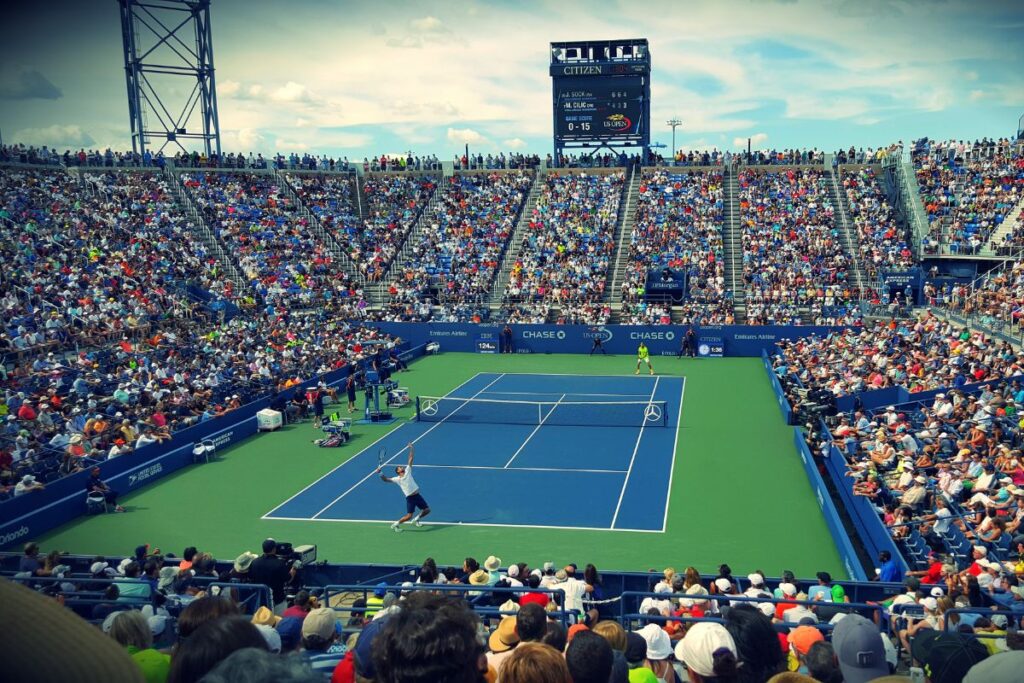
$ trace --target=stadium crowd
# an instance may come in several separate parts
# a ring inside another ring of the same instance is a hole
[[[114,182],[110,176],[90,176],[92,186],[88,190],[64,170],[5,169],[0,175],[0,252],[5,264],[5,291],[0,301],[3,314],[0,351],[20,358],[56,348],[107,342],[128,333],[143,333],[163,320],[199,315],[201,307],[180,288],[185,281],[192,281],[226,296],[231,294],[231,284],[223,279],[215,263],[189,234],[191,226],[168,200],[163,181],[149,172]]]
[[[934,682],[1000,683],[1017,680],[1024,642],[1018,632],[1024,600],[1014,577],[1009,584],[1010,606],[982,604],[974,576],[885,577],[905,589],[885,603],[893,616],[878,620],[876,604],[853,604],[845,588],[825,571],[803,583],[788,572],[771,581],[760,570],[737,578],[725,564],[714,577],[702,577],[694,567],[650,573],[650,591],[631,617],[616,617],[611,606],[622,598],[610,595],[596,566],[545,562],[539,567],[466,557],[461,566],[440,566],[430,557],[403,584],[376,583],[361,591],[330,596],[303,582],[304,566],[286,556],[274,539],[265,540],[260,553],[245,551],[227,565],[192,546],[179,557],[144,544],[120,562],[103,557],[75,560],[55,551],[44,556],[35,542],[26,544],[13,577],[20,586],[0,581],[4,610],[26,609],[52,631],[92,643],[93,657],[122,672],[117,679],[178,683],[237,681],[369,682],[635,683],[814,681],[821,683],[864,683],[891,675],[907,662],[943,673]],[[34,650],[42,646],[15,631],[6,642]],[[251,585],[265,585],[264,598],[255,600]]]
[[[328,243],[320,239],[274,176],[250,173],[203,172],[182,174],[181,180],[227,252],[234,257],[251,286],[268,306],[308,307],[321,303],[355,302],[359,296],[357,284],[340,263],[336,263]]]
[[[609,264],[614,250],[614,234],[624,181],[624,173],[589,174],[582,172],[565,174],[553,173],[544,177],[545,184],[530,217],[527,233],[512,268],[504,299],[508,302],[545,302],[551,305],[572,305],[597,303],[603,294]],[[606,322],[599,317],[585,321],[594,324]],[[586,316],[589,312],[579,308],[580,316]]]
[[[667,173],[663,170],[645,170],[641,176],[637,209],[622,286],[623,318],[634,324],[670,323],[666,307],[646,303],[648,277],[668,272],[669,279],[685,274],[691,320],[708,324],[722,324],[732,316],[731,305],[726,292],[722,234],[723,222],[722,175],[716,172]]]
[[[873,169],[869,165],[855,171],[845,167],[841,168],[841,182],[847,196],[850,213],[859,242],[860,258],[869,278],[874,281],[882,270],[906,270],[914,266],[916,259],[906,232],[900,228],[882,186]]]
[[[865,391],[901,386],[911,393],[948,387],[960,388],[967,384],[1009,378],[1024,371],[1024,355],[1015,351],[1008,342],[999,342],[926,312],[916,320],[896,320],[867,323],[860,327],[835,331],[824,337],[809,337],[779,344],[785,353],[784,374],[793,374],[806,386],[817,386],[838,397],[852,395]]]
[[[795,168],[777,172],[745,170],[739,174],[740,221],[743,229],[743,275],[746,287],[747,320],[749,324],[800,324],[802,309],[807,309],[813,319],[825,318],[840,321],[854,316],[844,308],[858,299],[848,277],[849,256],[844,253],[834,220],[834,210],[828,197],[826,174],[819,170]]]
[[[1023,233],[1018,230],[991,244],[993,234],[1016,204],[1024,198],[1024,154],[1007,139],[994,140],[984,139],[971,143],[953,140],[937,142],[929,140],[918,141],[911,152],[922,197],[928,217],[930,230],[925,246],[928,253],[935,253],[945,246],[954,254],[976,254],[983,248],[1017,248],[1024,246]]]
[[[50,352],[29,363],[20,364],[6,378],[0,402],[0,472],[0,496],[20,496],[28,485],[45,483],[111,458],[126,456],[147,445],[172,439],[175,431],[208,420],[215,419],[259,397],[274,394],[284,413],[286,401],[296,401],[306,411],[305,398],[288,389],[332,370],[358,366],[383,349],[393,348],[396,340],[369,327],[341,321],[324,312],[295,312],[279,316],[238,316],[221,325],[201,325],[186,319],[167,321],[143,339],[134,342],[126,338],[72,355]]]
[[[533,179],[533,175],[525,171],[452,175],[424,220],[425,224],[409,255],[400,267],[392,270],[393,281],[387,290],[391,304],[414,304],[431,300],[443,307],[444,320],[466,322],[486,311],[487,299]]]

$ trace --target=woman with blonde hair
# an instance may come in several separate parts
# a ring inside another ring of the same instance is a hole
[[[539,643],[527,642],[519,645],[503,663],[501,671],[501,683],[573,683],[564,657],[552,647]]]
[[[599,622],[593,627],[593,631],[607,640],[613,650],[625,652],[626,646],[626,633],[622,626],[617,622],[612,620],[604,620]]]

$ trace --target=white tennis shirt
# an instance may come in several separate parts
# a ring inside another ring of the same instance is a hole
[[[412,476],[412,465],[406,467],[404,474],[401,476],[396,476],[390,479],[390,481],[398,484],[405,496],[409,496],[415,494],[418,490],[418,486]]]

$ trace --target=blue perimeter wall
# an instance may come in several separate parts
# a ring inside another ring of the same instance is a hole
[[[677,355],[687,327],[680,325],[658,325],[640,326],[618,325],[597,326],[577,325],[512,325],[513,345],[516,353],[589,353],[595,338],[600,338],[606,351],[613,354],[634,354],[640,341],[647,345],[652,355]],[[778,340],[800,338],[813,334],[820,337],[842,328],[813,326],[695,326],[698,347],[708,345],[708,351],[714,354],[714,346],[721,345],[721,355],[759,357],[763,350],[771,351]],[[504,324],[430,323],[393,323],[383,322],[374,324],[383,331],[401,337],[414,349],[431,342],[439,342],[442,352],[476,352],[478,341],[500,342]]]

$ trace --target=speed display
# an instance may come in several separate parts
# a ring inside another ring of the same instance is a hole
[[[639,76],[623,76],[611,78],[565,78],[558,81],[555,92],[556,116],[556,137],[564,139],[597,138],[639,134],[644,109],[643,78]]]

